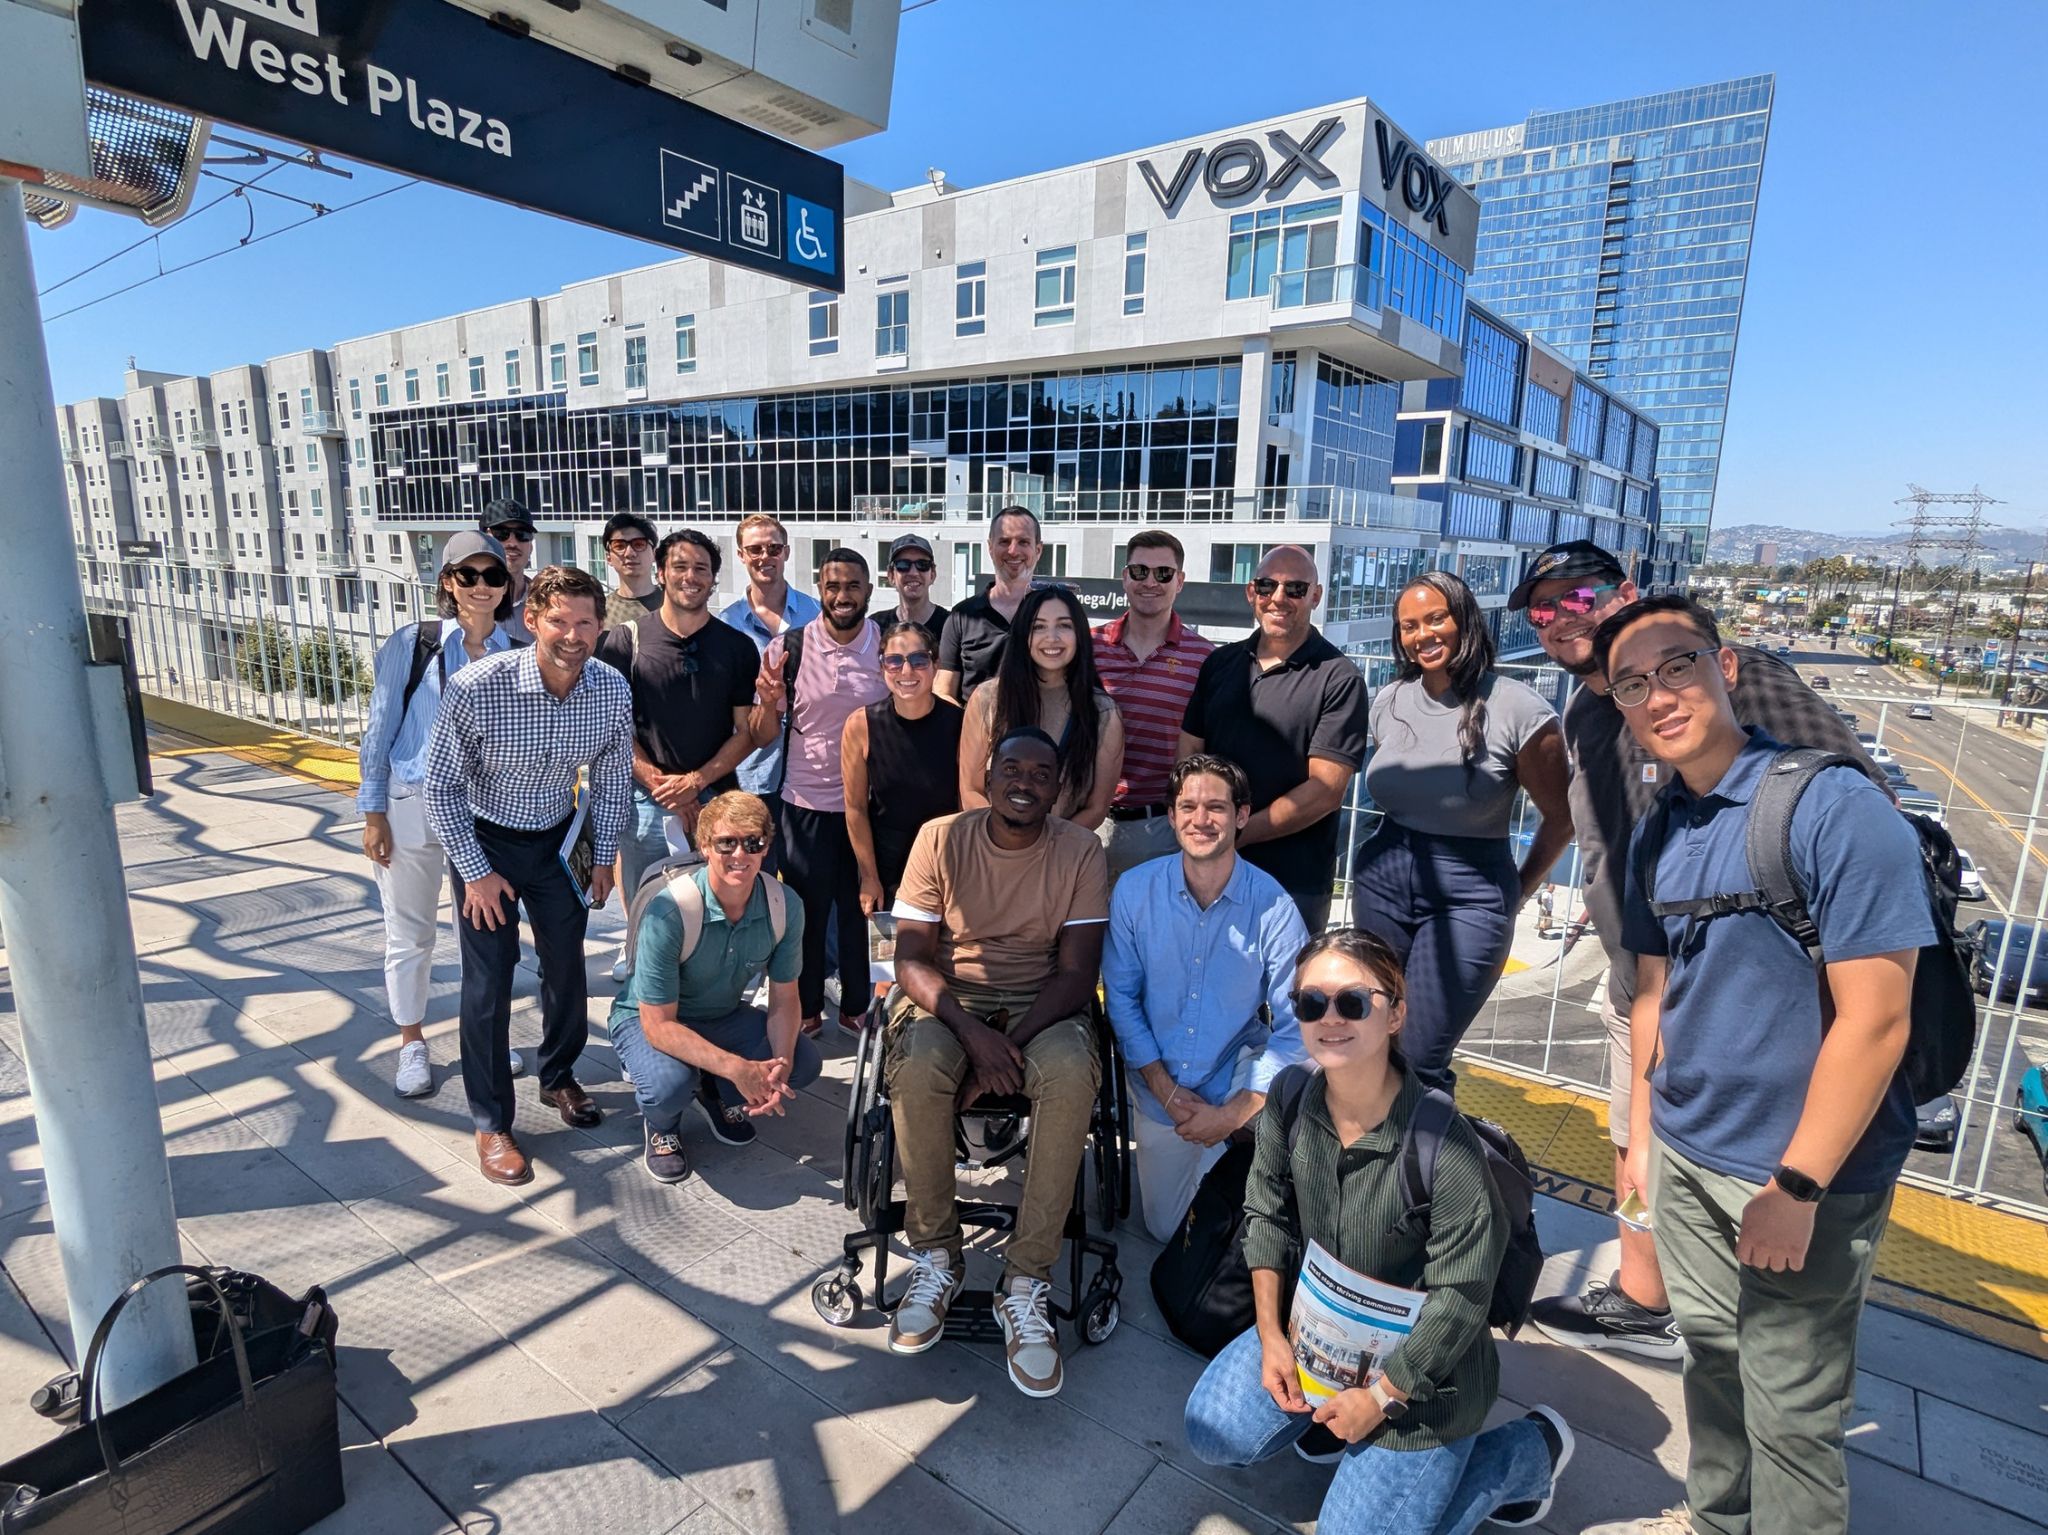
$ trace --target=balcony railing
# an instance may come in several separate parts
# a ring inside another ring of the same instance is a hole
[[[83,461],[83,450],[74,444],[63,444],[60,448],[61,455],[64,461],[75,464]]]
[[[1377,310],[1382,307],[1383,280],[1379,274],[1353,262],[1274,273],[1269,290],[1272,308],[1289,309],[1332,304],[1345,304]]]
[[[1230,487],[1105,491],[1012,487],[1003,491],[919,496],[855,496],[850,512],[838,520],[904,522],[984,522],[1006,507],[1021,506],[1048,523],[1132,519],[1171,521],[1317,522],[1342,526],[1436,532],[1442,509],[1432,502],[1339,486],[1284,486],[1238,490]]]
[[[338,412],[323,410],[311,410],[303,413],[301,419],[301,431],[305,436],[338,438],[346,435],[342,418]]]
[[[148,428],[143,435],[143,451],[152,456],[169,456],[175,454],[176,445],[168,434],[155,428]]]
[[[129,446],[125,439],[117,437],[110,437],[105,440],[106,453],[110,459],[123,460],[130,460],[132,456]]]
[[[188,440],[193,446],[206,451],[220,451],[221,441],[218,431],[210,427],[193,429],[188,436]]]

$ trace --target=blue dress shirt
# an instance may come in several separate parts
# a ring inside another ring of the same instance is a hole
[[[780,736],[743,759],[737,770],[740,787],[746,791],[768,799],[774,798],[782,773],[782,742]],[[763,654],[776,635],[769,632],[755,613],[744,591],[741,596],[719,615],[723,622],[745,634]],[[798,629],[822,615],[822,608],[818,600],[791,585],[786,590],[783,634]]]
[[[359,749],[360,787],[356,803],[359,813],[388,812],[391,781],[416,786],[423,781],[432,726],[446,680],[470,660],[459,620],[451,618],[421,620],[439,623],[442,640],[438,666],[430,666],[401,719],[400,701],[411,670],[416,625],[406,624],[389,637],[377,653],[369,718]],[[494,627],[485,644],[486,655],[513,648],[513,641],[502,627]]]

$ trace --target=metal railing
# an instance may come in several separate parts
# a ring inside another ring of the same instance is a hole
[[[325,410],[310,410],[302,414],[300,426],[303,435],[315,437],[340,437],[345,435],[346,429],[341,417],[337,412]]]
[[[1269,286],[1271,308],[1289,309],[1331,304],[1347,304],[1376,310],[1383,307],[1383,280],[1380,274],[1353,262],[1274,273]]]
[[[1341,486],[1305,485],[1256,488],[1242,491],[1226,487],[1121,491],[1093,491],[1037,486],[996,491],[907,496],[875,495],[854,497],[847,514],[803,513],[805,521],[983,522],[1006,507],[1022,506],[1048,524],[1128,518],[1168,521],[1245,522],[1307,521],[1361,528],[1438,532],[1443,510],[1436,502]]]

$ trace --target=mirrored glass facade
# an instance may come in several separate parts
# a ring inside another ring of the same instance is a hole
[[[1774,75],[1761,75],[1580,109],[1532,115],[1519,126],[1433,140],[1428,150],[1480,198],[1482,213],[1470,295],[1506,320],[1539,336],[1662,427],[1656,467],[1664,527],[1690,536],[1693,561],[1705,556],[1758,194],[1774,94]],[[1633,443],[1596,441],[1575,449],[1638,473]]]

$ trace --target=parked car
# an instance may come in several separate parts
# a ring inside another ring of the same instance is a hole
[[[1843,723],[1853,730],[1860,718],[1855,712],[1840,705],[1834,705],[1834,710]]]
[[[1958,848],[1959,870],[1959,899],[1967,901],[1981,901],[1987,899],[1987,893],[1981,875],[1969,853],[1965,850]]]
[[[1882,768],[1895,760],[1891,751],[1879,741],[1875,733],[1857,731],[1856,737],[1874,763]]]
[[[1906,792],[1914,787],[1909,780],[1903,767],[1895,758],[1877,764],[1884,773],[1888,783],[1895,794]]]
[[[1775,654],[1780,657],[1787,657],[1792,653],[1789,644],[1779,643],[1776,648]]]
[[[2037,1064],[2025,1072],[2019,1085],[2013,1122],[2015,1130],[2027,1140],[2044,1167],[2044,1191],[2048,1191],[2048,1070]]]
[[[1930,721],[1934,719],[1934,711],[1931,704],[1921,702],[1912,704],[1908,711],[1908,719],[1913,720],[1926,720]]]
[[[1952,1095],[1945,1095],[1917,1106],[1914,1147],[1921,1150],[1946,1151],[1953,1149],[1957,1126],[1957,1106]]]
[[[1831,690],[1831,683],[1827,674],[1823,672],[1816,672],[1810,679],[1811,687],[1817,690]]]
[[[1946,825],[1946,813],[1941,801],[1931,794],[1917,788],[1908,783],[1895,791],[1899,807],[1904,814],[1922,815],[1940,825]]]
[[[2011,922],[2003,918],[1987,918],[1971,923],[1963,932],[1964,941],[1972,947],[1971,979],[1973,990],[1997,1003],[2009,1004],[2019,998],[2021,976],[2027,976],[2024,1006],[2048,1005],[2048,932],[2041,932],[2036,942],[2036,924]],[[1992,987],[1995,968],[1998,982],[1995,995]],[[2033,955],[2031,969],[2028,963],[2030,947]],[[2006,949],[2001,963],[2001,945]]]

